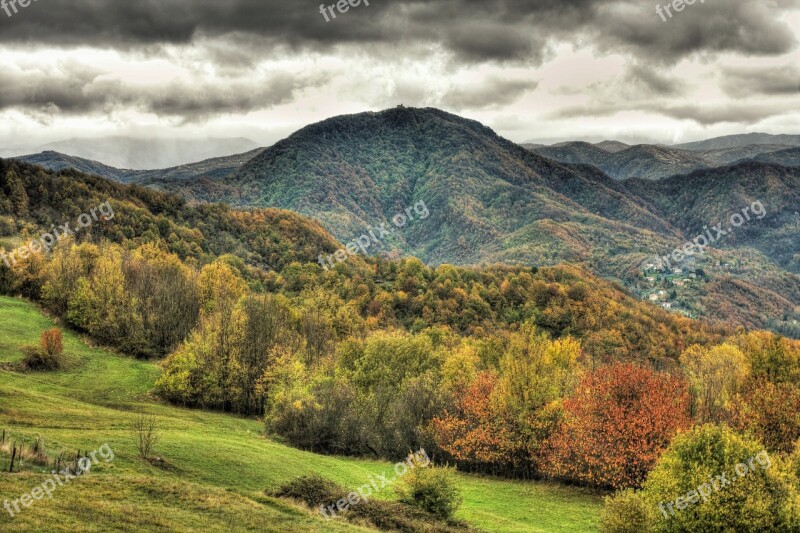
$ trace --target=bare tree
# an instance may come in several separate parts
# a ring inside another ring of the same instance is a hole
[[[161,436],[158,428],[157,421],[155,416],[148,416],[143,414],[138,416],[132,425],[132,433],[140,455],[144,459],[150,459],[152,453],[154,448],[159,441]]]

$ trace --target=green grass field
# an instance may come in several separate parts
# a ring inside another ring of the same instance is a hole
[[[65,352],[71,360],[69,369],[53,373],[19,373],[0,369],[0,427],[11,431],[15,438],[43,437],[48,451],[95,450],[107,443],[115,453],[114,461],[93,466],[92,473],[55,490],[53,498],[36,501],[13,518],[0,508],[0,531],[228,531],[370,531],[344,522],[324,520],[319,514],[265,495],[265,491],[299,475],[315,472],[353,489],[368,482],[370,474],[391,473],[392,465],[386,462],[325,456],[300,451],[264,437],[259,420],[174,407],[158,401],[151,393],[158,371],[157,366],[86,345],[78,335],[65,331]],[[509,532],[597,532],[601,497],[571,488],[542,483],[509,481],[459,474],[464,501],[456,516],[483,530]],[[33,305],[23,300],[0,297],[0,364],[18,361],[22,357],[21,346],[37,344],[40,332],[54,324]],[[158,468],[138,458],[128,427],[139,412],[157,416],[163,435],[156,452],[170,464],[168,469]],[[17,474],[0,473],[0,503],[18,498],[46,480],[48,474],[27,470]],[[389,487],[379,497],[394,497]],[[9,462],[3,456],[0,466]]]

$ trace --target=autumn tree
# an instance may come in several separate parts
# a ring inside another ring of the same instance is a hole
[[[688,428],[691,422],[689,415],[690,399],[686,384],[681,379],[634,365],[617,363],[602,368],[586,376],[581,382],[574,395],[564,402],[565,416],[557,431],[549,441],[543,469],[550,476],[601,487],[622,488],[639,486],[677,431]]]
[[[742,390],[749,375],[749,366],[745,356],[737,346],[727,343],[708,349],[695,344],[681,355],[680,360],[693,397],[693,413],[699,422],[724,422],[729,420],[732,407],[738,393]]]

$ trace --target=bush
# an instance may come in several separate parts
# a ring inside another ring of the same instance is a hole
[[[312,474],[294,479],[286,483],[273,492],[273,496],[293,499],[302,501],[312,508],[332,503],[346,496],[345,489],[317,474]]]
[[[725,427],[705,425],[678,436],[663,455],[645,483],[642,495],[649,508],[653,510],[653,530],[660,532],[707,531],[797,531],[796,514],[794,510],[795,492],[781,468],[764,450],[759,442],[742,437]],[[723,475],[728,482],[721,481]]]
[[[640,494],[632,489],[627,489],[604,499],[604,508],[602,514],[602,526],[604,533],[646,533],[653,530],[650,525],[653,519],[647,505]]]
[[[43,351],[51,358],[60,356],[63,352],[62,332],[57,328],[53,328],[42,332],[40,339],[40,345]]]
[[[461,503],[462,499],[453,477],[453,469],[442,467],[424,466],[417,462],[416,466],[405,475],[396,489],[401,502],[421,509],[442,520],[450,520]]]
[[[423,531],[434,531],[444,533],[470,530],[464,524],[441,521],[418,508],[401,503],[377,500],[370,498],[366,500],[360,500],[357,504],[349,505],[346,511],[325,509],[326,516],[339,517],[361,524],[366,521],[382,531],[396,531],[412,533]],[[353,493],[331,481],[324,478],[316,473],[291,480],[268,494],[275,497],[288,498],[303,502],[316,512],[349,498]]]

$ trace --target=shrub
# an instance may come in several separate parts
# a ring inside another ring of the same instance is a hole
[[[146,460],[150,459],[154,449],[160,440],[161,435],[158,426],[156,418],[153,416],[139,415],[133,423],[131,427],[132,436],[141,457]]]
[[[632,489],[626,489],[612,496],[607,496],[604,500],[604,507],[601,518],[603,531],[607,533],[646,533],[651,531],[652,518],[649,508],[640,494]]]
[[[425,466],[418,464],[405,475],[396,489],[401,502],[421,509],[442,520],[450,520],[460,505],[462,500],[460,492],[455,483],[452,468]]]
[[[723,426],[705,425],[677,437],[663,455],[645,483],[642,495],[650,509],[654,510],[653,529],[660,532],[705,531],[797,531],[798,525],[794,509],[795,493],[787,479],[758,442],[744,438]]]
[[[268,492],[270,496],[294,499],[303,502],[316,512],[325,511],[327,517],[340,518],[362,524],[366,521],[382,531],[397,531],[410,533],[424,531],[433,531],[444,533],[460,531],[470,528],[460,523],[439,521],[438,517],[432,516],[416,507],[396,502],[383,501],[370,498],[348,506],[347,511],[341,512],[335,506],[332,511],[328,507],[340,501],[349,499],[354,493],[348,493],[347,489],[316,474],[312,474],[294,479],[281,485],[277,490]]]
[[[315,473],[313,474],[296,478],[282,485],[275,491],[272,494],[277,497],[289,498],[301,501],[313,508],[332,503],[346,496],[345,489]]]
[[[62,332],[57,328],[53,328],[42,332],[40,339],[40,345],[42,349],[51,358],[60,356],[63,352]]]

